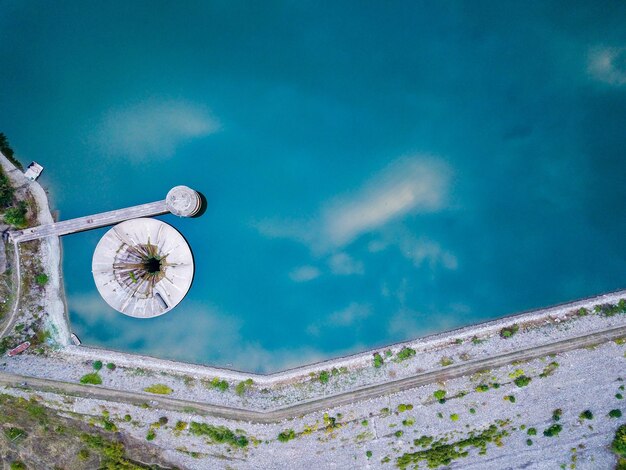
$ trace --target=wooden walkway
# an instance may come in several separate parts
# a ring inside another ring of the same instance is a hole
[[[17,243],[28,241],[51,236],[59,236],[115,224],[127,220],[142,217],[150,217],[163,214],[170,212],[165,200],[144,204],[122,209],[105,212],[97,214],[29,228],[22,230],[11,231],[10,236],[11,240]]]

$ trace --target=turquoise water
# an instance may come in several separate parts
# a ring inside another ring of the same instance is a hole
[[[162,199],[170,187],[184,183],[204,193],[210,205],[201,219],[161,218],[182,232],[193,249],[197,268],[193,286],[181,305],[163,317],[147,321],[128,318],[111,310],[97,294],[90,271],[92,253],[104,229],[63,238],[65,284],[73,329],[86,344],[253,371],[270,371],[377,346],[533,308],[626,287],[626,161],[624,157],[626,120],[626,10],[624,2],[537,2],[533,4],[494,2],[307,3],[159,2],[58,3],[12,1],[0,3],[0,126],[23,161],[37,160],[47,168],[41,181],[49,189],[53,206],[66,218]]]

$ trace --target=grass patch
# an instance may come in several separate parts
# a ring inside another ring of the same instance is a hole
[[[102,384],[102,379],[98,373],[97,372],[93,372],[85,375],[80,379],[80,383],[83,384],[99,385]]]
[[[172,393],[173,391],[170,387],[164,384],[155,384],[150,386],[143,389],[144,391],[155,394],[168,395]]]

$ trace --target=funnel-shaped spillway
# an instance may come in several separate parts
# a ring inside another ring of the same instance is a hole
[[[155,219],[140,218],[122,222],[111,229],[102,237],[95,250],[92,262],[92,271],[97,288],[102,297],[111,307],[124,314],[139,318],[150,318],[166,313],[182,300],[191,286],[194,272],[193,257],[188,244],[179,232],[168,224]]]

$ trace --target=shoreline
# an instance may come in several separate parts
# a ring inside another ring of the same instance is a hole
[[[59,237],[48,237],[40,240],[43,252],[42,263],[49,277],[45,292],[47,309],[47,323],[57,344],[62,347],[57,351],[78,359],[107,358],[114,359],[121,364],[132,364],[138,362],[149,368],[173,373],[212,376],[216,375],[233,380],[252,378],[260,384],[273,385],[297,381],[326,369],[346,367],[361,368],[371,365],[373,355],[387,350],[396,351],[408,347],[419,353],[438,350],[458,339],[467,340],[471,337],[488,338],[498,334],[501,329],[517,324],[522,328],[537,324],[563,321],[572,310],[604,303],[615,302],[626,296],[624,289],[583,298],[546,307],[519,312],[494,319],[383,346],[348,355],[332,357],[328,359],[266,374],[249,372],[234,369],[174,360],[87,345],[74,346],[70,339],[71,329],[66,297],[63,289],[62,262],[62,248]],[[46,193],[39,183],[27,180],[19,170],[0,153],[0,162],[13,181],[20,186],[27,185],[37,205],[37,220],[41,224],[54,222]]]

